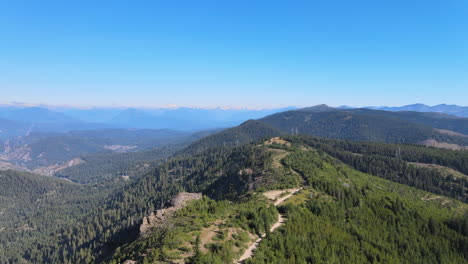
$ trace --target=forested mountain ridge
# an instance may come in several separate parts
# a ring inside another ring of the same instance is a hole
[[[24,172],[9,170],[0,172],[0,242],[0,263],[45,263],[33,257],[42,248],[35,245],[42,245],[52,248],[62,247],[56,243],[59,236],[51,238],[49,231],[58,230],[67,225],[77,225],[76,219],[80,218],[84,213],[92,211],[99,207],[101,202],[112,190],[106,187],[94,186],[85,186],[72,183],[66,180]],[[47,254],[45,250],[42,254]]]
[[[153,232],[117,249],[109,263],[120,263],[131,260],[139,263],[231,263],[240,257],[245,249],[262,234],[266,232],[266,237],[252,258],[246,263],[298,263],[335,261],[351,263],[382,262],[411,262],[415,257],[427,263],[445,262],[462,263],[467,256],[463,250],[468,242],[468,222],[464,218],[468,212],[467,205],[448,198],[435,195],[353,170],[324,153],[308,146],[276,138],[250,148],[261,150],[252,152],[250,164],[240,163],[238,175],[224,179],[228,184],[215,183],[214,196],[209,187],[202,192],[209,197],[192,203],[164,223],[153,228]],[[267,190],[290,188],[304,186],[300,193],[286,201],[286,205],[279,208],[288,218],[283,228],[271,234],[267,233],[275,218],[276,210],[260,193]],[[235,196],[219,196],[219,190],[237,190]],[[463,231],[457,230],[460,223]],[[448,234],[454,238],[448,240]]]
[[[62,225],[52,227],[44,224],[37,214],[23,220],[42,231],[26,230],[19,236],[15,233],[1,232],[2,240],[11,242],[1,248],[1,263],[17,263],[23,261],[57,263],[98,263],[138,256],[149,245],[154,248],[151,258],[173,258],[173,255],[162,254],[167,237],[162,233],[157,233],[149,240],[136,240],[142,219],[157,209],[163,208],[172,197],[183,191],[201,192],[211,199],[201,201],[184,216],[173,221],[180,221],[182,231],[187,232],[185,219],[196,219],[193,214],[215,225],[215,233],[227,227],[237,229],[235,233],[220,234],[221,241],[228,242],[224,236],[235,239],[224,246],[209,246],[195,263],[220,263],[221,251],[228,258],[235,258],[252,238],[238,228],[255,235],[265,229],[273,220],[274,210],[269,210],[268,202],[251,193],[302,186],[306,188],[300,198],[300,204],[310,200],[310,194],[324,193],[325,201],[339,199],[339,203],[347,203],[348,197],[356,195],[365,200],[362,192],[376,192],[388,197],[395,203],[395,193],[402,197],[405,211],[411,212],[415,210],[423,217],[412,220],[402,219],[398,221],[412,221],[410,226],[418,222],[430,221],[441,230],[450,233],[451,240],[443,239],[444,243],[454,243],[453,247],[443,248],[440,258],[445,259],[448,253],[461,258],[459,249],[465,239],[449,230],[463,230],[466,223],[452,216],[462,214],[466,205],[446,197],[433,194],[364,174],[351,169],[323,152],[325,147],[316,147],[309,137],[295,136],[284,141],[276,139],[235,147],[218,147],[199,150],[196,155],[184,155],[172,158],[144,176],[124,186],[118,191],[88,200],[81,205],[65,203],[59,212],[79,209],[76,215],[61,215]],[[376,249],[374,244],[366,254],[375,258],[390,259],[398,258],[386,250]],[[380,146],[398,147],[394,145],[369,143],[374,157],[393,151]],[[424,153],[425,147],[413,146],[420,155],[407,154],[415,157],[417,163],[431,155],[437,159],[437,153]],[[323,140],[323,144],[333,149],[338,144],[347,145],[346,141]],[[455,168],[457,157],[447,156],[442,163]],[[216,221],[220,216],[229,218],[226,226]],[[383,169],[390,172],[399,170],[399,167],[390,166]],[[407,247],[426,247],[409,241]],[[190,222],[190,228],[199,228],[198,223]],[[428,174],[416,173],[421,181]],[[48,215],[54,215],[57,211],[51,207]],[[345,147],[337,147],[336,152],[345,151]],[[138,251],[133,251],[133,245],[140,245]],[[246,215],[238,220],[234,215]],[[265,214],[254,214],[261,209]],[[216,238],[211,238],[215,244],[219,242]],[[418,235],[425,235],[423,228]],[[232,248],[226,246],[237,242]],[[351,190],[357,194],[346,194]],[[362,155],[366,153],[365,149],[360,151]],[[355,248],[356,253],[364,254]],[[327,226],[318,226],[319,230]],[[442,239],[438,234],[435,239]],[[319,138],[312,139],[321,142]],[[445,192],[442,186],[440,192]],[[341,230],[346,233],[351,231]]]
[[[220,147],[239,146],[262,139],[277,136],[283,134],[282,132],[275,128],[263,122],[256,120],[249,120],[239,125],[239,126],[227,129],[220,132],[203,138],[197,141],[190,145],[187,149],[183,151],[186,155],[187,153],[191,154],[200,152],[210,148]]]
[[[425,147],[417,145],[410,145],[364,142],[355,142],[346,140],[328,139],[302,135],[303,136],[286,136],[286,138],[292,142],[309,146],[324,152],[359,171],[377,176],[433,193],[445,195],[461,201],[468,202],[468,196],[468,151],[456,151]]]
[[[468,149],[468,136],[455,132],[447,130],[448,126],[439,126],[435,128],[423,123],[440,124],[444,120],[455,120],[462,128],[468,124],[468,119],[460,118],[434,113],[416,113],[422,118],[418,123],[404,119],[420,119],[403,112],[401,117],[395,115],[396,113],[366,109],[346,110],[332,108],[324,105],[319,106],[277,113],[257,120],[249,120],[238,126],[207,137],[191,146],[192,151],[197,148],[204,149],[215,146],[235,146],[264,138],[281,135],[305,134],[328,138],[346,139],[356,141],[364,141],[413,144],[430,144],[430,146],[460,149]],[[439,121],[438,116],[443,116]],[[432,117],[436,118],[429,122]]]
[[[468,117],[468,107],[464,106],[452,105],[442,104],[430,106],[423,104],[414,104],[398,107],[390,107],[386,106],[378,107],[366,107],[366,108],[382,110],[389,111],[408,111],[429,112],[436,112],[463,117]]]
[[[184,189],[195,191],[200,191],[215,183],[220,176],[229,171],[229,175],[236,175],[238,166],[248,161],[248,149],[241,147],[235,150],[207,150],[195,156],[187,158],[175,158],[167,162],[151,172],[110,195],[104,200],[96,200],[101,205],[90,208],[76,204],[69,207],[81,210],[81,216],[68,218],[64,214],[63,225],[57,226],[41,226],[42,230],[47,232],[31,233],[26,237],[19,236],[8,233],[1,233],[3,241],[12,241],[0,247],[0,263],[17,263],[23,261],[29,261],[37,263],[93,263],[100,262],[117,246],[132,238],[141,219],[150,212],[163,206],[167,200]],[[225,196],[236,197],[236,191],[226,192],[222,189],[212,189],[212,195],[221,197]],[[36,218],[29,218],[29,222],[36,222]],[[16,184],[10,188],[17,188]]]
[[[346,139],[358,141],[369,141],[395,143],[419,143],[429,139],[466,146],[468,145],[468,138],[463,136],[452,135],[436,130],[437,129],[452,130],[456,132],[468,134],[468,119],[435,113],[401,112],[392,112],[364,109],[336,109],[323,106],[321,106],[283,112],[271,115],[258,120],[285,133],[292,134],[307,134],[324,137]]]
[[[54,172],[54,177],[65,178],[75,182],[84,184],[99,183],[134,179],[154,169],[160,163],[169,158],[189,144],[187,141],[186,143],[172,144],[164,145],[140,151],[119,153],[102,152],[83,156],[80,157],[81,162],[75,165],[64,168]]]
[[[403,120],[420,124],[430,126],[435,128],[448,130],[456,132],[467,135],[468,133],[468,117],[460,117],[452,115],[442,113],[432,112],[426,112],[404,111],[395,112],[378,110],[362,109],[347,110],[354,113],[371,115],[382,116],[394,117]]]
[[[41,199],[55,194],[62,195],[61,193],[71,193],[73,189],[78,186],[63,180],[36,175],[24,172],[18,172],[10,170],[5,171],[0,171],[0,187],[2,211],[2,220],[7,219],[10,224],[16,224],[20,222],[17,216],[26,215],[30,211],[36,210],[36,207],[41,207]],[[1,221],[1,225],[0,229],[7,228],[5,221]],[[22,186],[19,188],[12,188],[12,186]]]
[[[414,145],[400,144],[390,144],[375,142],[360,142],[303,135],[291,135],[274,128],[274,125],[266,124],[261,120],[252,120],[246,122],[238,127],[226,130],[220,133],[209,136],[193,144],[188,148],[191,152],[221,145],[226,146],[235,146],[239,144],[244,144],[274,136],[281,135],[294,142],[298,139],[300,144],[309,144],[313,147],[326,152],[330,155],[343,161],[357,170],[375,175],[425,190],[467,201],[468,185],[465,178],[455,177],[456,174],[444,173],[432,166],[417,166],[413,163],[432,164],[447,167],[468,176],[468,151],[455,151]],[[318,112],[326,111],[334,114],[334,109],[320,105]],[[290,113],[296,118],[302,114]],[[317,112],[317,107],[311,111]],[[292,134],[296,134],[295,130]]]

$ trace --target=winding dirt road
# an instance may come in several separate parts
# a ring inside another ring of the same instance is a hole
[[[279,205],[289,198],[297,192],[303,188],[296,188],[294,189],[282,190],[265,192],[264,194],[268,199],[275,200],[274,205],[277,206]],[[237,263],[240,264],[242,263],[253,255],[253,251],[257,248],[259,244],[266,235],[264,234],[260,237],[248,247],[241,257],[238,259]],[[272,232],[284,224],[285,219],[283,215],[282,214],[278,214],[278,219],[270,228],[270,232]],[[282,197],[280,197],[280,195],[286,192],[290,193]]]

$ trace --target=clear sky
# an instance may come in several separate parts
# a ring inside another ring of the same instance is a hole
[[[171,105],[207,107],[220,106],[255,107],[305,106],[325,103],[333,106],[397,105],[416,103],[436,104],[443,103],[468,105],[468,1],[464,0],[368,0],[279,1],[229,0],[103,1],[0,0],[0,101],[91,106],[162,106]]]

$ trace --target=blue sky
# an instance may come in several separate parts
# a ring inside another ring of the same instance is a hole
[[[162,106],[171,105],[207,107],[221,106],[242,107],[264,107],[305,106],[318,104],[363,106],[368,105],[401,105],[419,102],[431,105],[441,103],[468,105],[468,2],[464,0],[413,1],[337,1],[333,0],[315,1],[220,1],[46,1],[0,0],[0,86],[2,103],[14,101],[20,102],[83,106]]]

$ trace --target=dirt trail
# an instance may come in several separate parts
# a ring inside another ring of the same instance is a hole
[[[264,195],[268,198],[272,200],[276,200],[274,203],[275,206],[278,206],[297,192],[303,188],[296,188],[294,189],[282,190],[265,192]],[[244,263],[245,260],[253,256],[253,251],[257,248],[259,244],[265,236],[265,234],[262,235],[262,236],[258,238],[255,242],[250,245],[243,254],[238,260],[237,263]],[[270,232],[272,232],[284,224],[285,219],[283,215],[282,214],[278,214],[278,219],[270,228]],[[282,197],[279,197],[284,193],[285,193],[288,192],[288,194]]]

